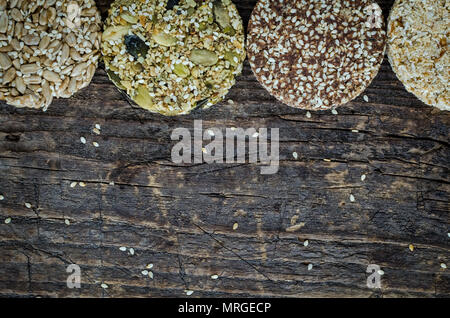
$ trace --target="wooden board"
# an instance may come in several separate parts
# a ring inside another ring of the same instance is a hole
[[[56,100],[46,113],[0,105],[0,192],[5,198],[0,204],[0,296],[59,296],[132,297],[185,296],[185,290],[195,291],[190,297],[269,296],[304,297],[322,296],[367,297],[446,297],[450,296],[450,274],[440,263],[450,264],[449,211],[450,113],[426,106],[405,90],[385,60],[376,79],[365,93],[370,99],[366,103],[361,97],[338,109],[337,116],[328,111],[307,113],[280,104],[256,82],[248,63],[228,97],[234,104],[222,103],[208,110],[176,118],[167,118],[131,107],[111,83],[102,69],[98,70],[91,85],[72,98]],[[252,164],[174,164],[171,160],[171,131],[178,127],[193,128],[193,119],[203,119],[203,127],[267,127],[280,129],[280,169],[276,175],[261,176],[259,166]],[[66,266],[78,263],[82,272],[82,289],[66,288]],[[366,286],[368,264],[377,264],[382,268],[381,289],[371,289]],[[255,0],[242,0],[235,2],[246,22]],[[140,273],[148,263],[154,264],[152,280]],[[97,1],[104,14],[111,1]],[[393,1],[383,1],[382,6],[386,16]],[[101,124],[101,136],[91,132],[95,124]],[[285,229],[302,222],[304,226],[294,232]],[[121,246],[134,249],[135,255],[119,250]],[[70,188],[72,182],[84,182],[86,186]],[[88,141],[85,146],[79,141],[82,136]],[[98,148],[91,145],[94,140],[100,144]],[[3,224],[9,216],[11,224]],[[109,288],[100,288],[103,281]]]

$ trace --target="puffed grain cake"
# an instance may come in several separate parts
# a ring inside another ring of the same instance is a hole
[[[234,4],[229,0],[151,0],[147,1],[127,0],[116,0],[111,7],[103,36],[102,50],[108,75],[118,88],[126,92],[136,104],[145,109],[168,116],[186,114],[198,107],[209,107],[223,99],[235,82],[235,77],[241,73],[244,60],[246,56],[244,30],[241,18]]]
[[[371,0],[338,1],[326,0],[259,0],[251,16],[248,29],[247,49],[250,65],[258,81],[274,96],[282,102],[293,107],[315,110],[328,109],[349,102],[360,94],[371,82],[376,75],[383,60],[385,49],[385,37],[384,24],[380,7]]]
[[[450,96],[449,89],[450,67],[450,56],[448,50],[448,39],[450,27],[450,0],[397,0],[392,7],[388,21],[388,55],[392,68],[407,90],[415,95],[426,104],[450,111]]]
[[[8,104],[19,107],[41,108],[45,111],[54,98],[62,97],[68,98],[89,84],[95,72],[100,55],[101,29],[101,19],[100,14],[96,7],[94,0],[41,0],[37,1],[19,0],[0,0],[0,100],[5,100]]]

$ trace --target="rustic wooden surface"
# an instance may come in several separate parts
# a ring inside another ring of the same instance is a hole
[[[367,104],[361,97],[338,109],[339,115],[313,111],[311,119],[305,116],[306,112],[283,106],[268,95],[255,80],[247,62],[243,74],[229,96],[236,104],[223,103],[208,110],[177,118],[167,118],[132,108],[110,82],[102,69],[98,70],[92,84],[71,99],[55,101],[47,113],[0,105],[0,192],[5,198],[0,204],[0,296],[143,296],[185,296],[186,289],[195,291],[191,297],[230,296],[350,296],[367,297],[408,296],[437,297],[450,296],[450,273],[439,265],[450,262],[449,227],[450,157],[449,140],[450,114],[424,105],[404,89],[385,60],[376,79],[365,93],[371,100]],[[259,166],[249,164],[177,165],[170,162],[171,132],[176,127],[192,128],[194,119],[202,118],[206,127],[280,127],[280,169],[277,175],[261,176]],[[380,290],[366,288],[367,264],[379,264],[384,271]],[[72,263],[81,265],[82,289],[66,288],[66,266]],[[256,0],[235,1],[246,22]],[[141,272],[148,263],[153,263],[154,280],[143,276]],[[306,223],[296,232],[285,231],[292,224]],[[98,122],[102,127],[101,136],[93,135],[92,128]],[[121,246],[134,247],[135,255],[120,251]],[[110,1],[97,1],[104,14]],[[386,16],[392,2],[386,0],[382,5]],[[73,181],[86,183],[86,187],[69,187]],[[81,135],[87,137],[88,145],[80,144]],[[100,288],[101,281],[109,285],[107,290]],[[91,141],[98,141],[100,148],[93,147]],[[32,204],[31,210],[23,206],[27,201]],[[2,222],[9,217],[13,220],[9,225]],[[360,178],[363,173],[368,177],[363,183]],[[411,243],[415,248],[412,253],[408,247]],[[357,201],[350,202],[351,193]],[[299,153],[296,161],[291,154]],[[217,281],[209,277],[218,274]],[[302,245],[307,238],[309,246]]]

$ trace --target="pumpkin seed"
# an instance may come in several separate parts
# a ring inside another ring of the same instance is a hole
[[[179,76],[183,78],[184,78],[190,75],[190,71],[188,67],[186,65],[179,63],[174,66],[174,73]]]
[[[216,0],[214,3],[214,8],[213,6],[214,12],[214,16],[215,20],[219,25],[222,29],[224,29],[228,27],[231,27],[229,14],[227,9],[225,8],[220,0]]]
[[[127,12],[126,12],[122,14],[121,17],[123,19],[129,23],[132,24],[136,24],[138,21],[137,17],[132,15]]]
[[[218,57],[217,54],[211,51],[203,49],[193,49],[191,53],[189,59],[194,63],[200,65],[211,66],[215,65],[218,61]]]
[[[196,105],[198,106],[196,107],[202,107],[208,103],[209,102],[209,98],[205,98],[207,99],[203,99],[199,101],[198,101]]]
[[[175,37],[168,34],[164,32],[159,32],[157,31],[153,33],[152,37],[154,41],[161,45],[166,46],[172,46],[176,44],[177,40]]]
[[[126,88],[121,84],[121,80],[118,74],[117,74],[111,70],[107,70],[107,74],[111,81],[120,89],[125,90]]]
[[[153,105],[153,101],[146,86],[140,84],[136,90],[136,94],[134,98],[134,100],[137,104],[143,108],[147,109],[151,109]]]
[[[227,61],[234,67],[238,66],[239,62],[239,58],[238,54],[237,54],[233,52],[226,52],[224,55],[225,60]]]
[[[179,4],[180,0],[168,0],[166,7],[167,10],[172,10],[175,6]]]
[[[135,35],[126,35],[125,38],[125,43],[127,50],[128,53],[132,55],[135,59],[137,59],[142,56],[144,58],[146,57],[148,52],[149,48],[141,38]]]
[[[130,26],[114,26],[107,28],[103,33],[103,39],[107,41],[114,41],[119,40],[126,35],[131,28]]]

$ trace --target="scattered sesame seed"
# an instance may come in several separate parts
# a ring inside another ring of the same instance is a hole
[[[295,159],[298,159],[298,155],[297,152],[293,152],[293,154],[292,154]]]
[[[11,223],[11,218],[9,217],[5,219],[4,223],[7,224]]]
[[[143,274],[141,275],[147,276],[149,273],[149,271],[145,270],[144,269],[141,273]]]
[[[305,240],[303,244],[306,248],[309,244],[309,241],[307,240]]]
[[[32,207],[32,205],[31,204],[27,202],[26,204],[25,202],[25,207],[29,209],[33,208]]]
[[[307,110],[306,116],[307,118],[311,118],[312,116],[310,112],[308,111]]]
[[[322,159],[326,162],[331,162],[331,160],[329,159]]]
[[[99,129],[95,128],[94,127],[93,131],[95,134],[100,135],[101,133]]]
[[[450,239],[450,232],[447,233],[447,234]]]
[[[0,195],[0,201],[3,201],[5,198],[3,195]]]
[[[332,109],[331,111],[333,115],[338,115],[338,113],[336,109]]]
[[[109,286],[107,284],[103,283],[102,282],[101,286],[103,289],[107,289]]]
[[[153,268],[153,264],[149,264],[147,265],[146,266],[147,269],[152,269]]]
[[[86,187],[86,184],[83,182],[79,182],[79,185],[82,187]]]
[[[119,250],[124,252],[128,249],[127,248],[123,246],[119,248]]]
[[[81,137],[80,140],[82,144],[86,144],[86,142],[87,142],[85,137]]]
[[[129,248],[129,253],[132,255],[134,255],[135,252],[133,248]]]
[[[213,275],[212,274],[211,279],[215,280],[219,278],[219,276],[217,275]]]
[[[361,181],[364,181],[366,179],[366,175],[364,174],[362,175],[361,176]]]
[[[191,290],[185,290],[187,296],[189,296],[193,294],[195,292]]]
[[[153,272],[149,271],[148,274],[148,275],[152,280],[154,277],[154,276]]]
[[[114,186],[115,185],[114,181],[111,181],[109,184],[110,186]]]
[[[99,146],[100,145],[96,142],[93,142],[93,146],[98,148]]]
[[[101,130],[101,128],[100,124],[95,124],[95,128],[99,130]]]
[[[441,263],[440,265],[442,269],[446,269],[447,267],[448,266],[444,263]]]
[[[358,133],[359,131],[360,130],[353,129],[352,132],[354,133]]]
[[[238,227],[238,223],[234,223],[232,228],[234,229],[232,230],[236,230]]]
[[[313,265],[312,264],[309,264],[307,268],[309,272],[311,269],[312,271]]]
[[[228,102],[228,104],[233,105],[234,103],[235,102],[231,99],[229,99]]]
[[[71,188],[77,187],[75,186],[79,183],[75,182],[72,182],[70,185]]]
[[[379,270],[376,272],[380,275],[384,275],[384,271],[380,269],[381,270]]]
[[[65,223],[66,225],[70,225],[70,220],[69,219],[65,219]]]
[[[412,253],[414,250],[414,245],[413,244],[409,244],[409,249]]]
[[[350,200],[351,202],[355,202],[355,198],[354,195],[351,194],[350,196]]]
[[[207,154],[207,152],[206,148],[202,148],[202,152],[205,154]]]
[[[256,132],[251,136],[254,138],[258,137],[260,135],[258,134],[260,133]]]
[[[365,102],[369,102],[369,99],[367,95],[364,95],[363,98]]]

